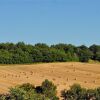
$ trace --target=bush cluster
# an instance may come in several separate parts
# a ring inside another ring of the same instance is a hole
[[[77,47],[73,45],[69,44],[58,44],[49,46],[46,44],[42,43],[38,43],[34,45],[32,45],[26,44],[22,42],[19,42],[15,44],[11,43],[0,43],[0,64],[22,64],[29,63],[46,62],[62,62],[73,61],[88,62],[90,59],[100,61],[100,45],[93,45],[89,47],[87,47],[84,45],[79,46]]]
[[[29,83],[27,83],[20,85],[13,87],[15,88],[10,88],[9,94],[1,94],[0,96],[0,100],[58,100],[60,99],[56,96],[57,94],[56,86],[50,81],[48,81],[47,79],[41,84],[43,85],[39,86],[35,87],[35,86]]]
[[[82,88],[79,84],[75,84],[71,86],[69,90],[66,90],[66,89],[61,92],[61,97],[62,95],[63,100],[100,100],[100,87],[95,89],[90,89]]]
[[[59,100],[59,97],[57,97],[57,87],[50,81],[48,81],[47,79],[41,84],[43,85],[39,86],[35,87],[35,86],[29,83],[27,83],[20,85],[13,87],[15,88],[10,88],[10,90],[8,94],[1,94],[0,96],[0,100]],[[75,84],[71,86],[69,90],[66,89],[61,91],[61,100],[100,100],[100,87],[94,89],[90,89],[82,88],[79,84]]]

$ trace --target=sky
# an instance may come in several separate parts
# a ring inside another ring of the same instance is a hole
[[[88,46],[93,44],[97,44],[100,45],[100,0],[0,0],[0,42],[12,42],[16,43],[20,41],[22,41],[29,44],[41,43],[45,43],[50,45],[53,44],[62,43],[78,45],[83,45],[83,44]]]

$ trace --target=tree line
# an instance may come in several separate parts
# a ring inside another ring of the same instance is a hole
[[[64,44],[62,43],[54,45],[48,46],[47,44],[43,43],[38,43],[34,45],[26,44],[23,42],[19,42],[15,44],[13,43],[0,43],[0,63],[3,64],[19,64],[30,63],[47,62],[64,62],[71,61],[84,62],[88,62],[89,60],[93,60],[100,61],[100,45],[95,45],[95,44],[89,47],[88,47],[84,45],[79,46],[75,46],[71,44]]]
[[[46,79],[47,80],[43,81],[41,86],[35,86],[29,83],[27,83],[20,85],[13,87],[15,88],[10,88],[9,93],[7,94],[0,94],[0,100],[95,100],[100,100],[100,87],[93,89],[89,89],[83,88],[78,84],[74,84],[69,88],[71,89],[66,89],[61,91],[61,98],[59,99],[59,97],[57,95],[57,87],[50,81]]]

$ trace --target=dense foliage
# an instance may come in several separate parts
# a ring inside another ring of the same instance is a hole
[[[87,62],[91,59],[92,60],[100,61],[100,45],[93,45],[89,47],[84,46],[84,45],[76,47],[76,46],[69,44],[58,44],[49,46],[45,44],[41,43],[40,43],[33,45],[26,44],[22,42],[18,42],[17,44],[9,43],[0,43],[0,63],[3,64],[18,64],[29,63],[46,62],[59,62],[74,61]]]
[[[31,84],[28,83],[16,86],[15,88],[11,88],[9,92],[10,93],[5,95],[1,94],[0,96],[0,100],[59,100],[59,98],[55,95],[57,94],[56,87],[53,83],[47,80],[45,80],[42,84],[41,86],[36,87]]]
[[[57,96],[57,87],[50,81],[48,81],[47,79],[41,84],[43,85],[39,86],[35,87],[35,86],[29,83],[27,83],[20,85],[13,87],[15,88],[10,88],[10,90],[8,94],[1,94],[0,96],[0,100],[59,100],[59,99]],[[61,92],[61,97],[60,99],[62,100],[100,100],[100,87],[94,89],[90,89],[82,88],[79,84],[75,84],[71,86],[70,89],[66,90],[68,89],[66,89],[62,91]]]
[[[95,89],[90,89],[82,88],[79,84],[75,84],[71,86],[69,90],[63,90],[62,92],[62,96],[63,100],[100,100],[100,87]]]

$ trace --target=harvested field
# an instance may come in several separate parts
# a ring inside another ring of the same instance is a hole
[[[69,86],[75,83],[79,83],[80,84],[84,87],[90,88],[94,88],[100,86],[100,64],[93,64],[81,63],[73,62],[69,62],[67,63],[46,63],[42,64],[24,65],[0,65],[0,93],[4,93],[8,92],[8,88],[12,86],[14,86],[18,84],[27,83],[31,83],[35,85],[40,85],[45,79],[49,79],[49,80],[54,82],[55,85],[57,85],[58,95],[60,95],[60,91],[66,88],[69,88]]]

